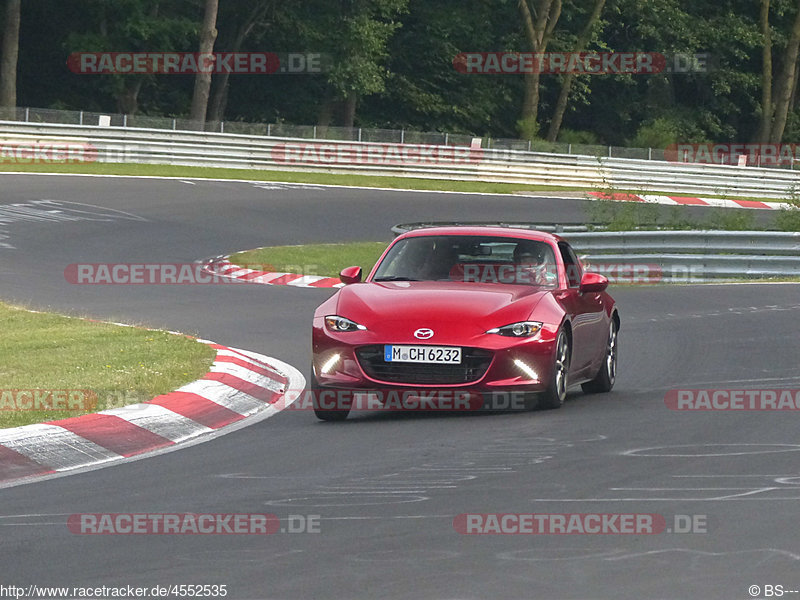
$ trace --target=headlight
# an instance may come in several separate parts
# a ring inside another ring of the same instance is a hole
[[[325,324],[329,330],[337,332],[347,332],[359,330],[366,330],[366,327],[344,317],[334,315],[325,317]]]
[[[519,338],[526,337],[531,337],[537,334],[543,326],[541,322],[524,321],[507,325],[502,327],[490,329],[485,333],[490,334],[497,334],[510,337],[515,337]]]

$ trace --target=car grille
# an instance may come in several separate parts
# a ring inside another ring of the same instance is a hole
[[[486,350],[474,348],[462,348],[462,364],[440,364],[418,363],[384,362],[384,345],[374,345],[357,348],[356,353],[360,366],[369,377],[381,381],[393,383],[422,384],[432,385],[441,384],[458,384],[474,382],[481,378],[487,370],[492,358],[492,353]]]

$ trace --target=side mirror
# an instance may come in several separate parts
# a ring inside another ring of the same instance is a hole
[[[608,286],[608,278],[601,274],[591,272],[587,272],[582,275],[579,290],[581,294],[588,293],[597,293],[605,291]]]
[[[357,266],[353,266],[343,269],[340,273],[340,280],[345,284],[349,284],[360,283],[362,279],[362,271],[361,267]]]

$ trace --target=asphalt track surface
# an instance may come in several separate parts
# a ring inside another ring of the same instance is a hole
[[[252,426],[187,449],[95,471],[0,490],[0,584],[75,586],[228,584],[228,598],[749,598],[748,586],[771,584],[800,590],[800,443],[797,412],[675,412],[665,408],[664,393],[673,388],[800,388],[800,288],[796,285],[744,285],[740,286],[630,287],[612,289],[622,314],[620,375],[613,393],[589,397],[573,391],[562,410],[473,416],[368,414],[333,424],[318,422],[309,411],[287,411]],[[175,329],[282,359],[308,372],[311,312],[331,291],[248,285],[188,286],[76,286],[64,281],[63,266],[78,262],[183,262],[262,245],[327,241],[389,239],[388,226],[400,221],[465,218],[582,221],[585,202],[513,197],[321,189],[247,183],[1,175],[0,205],[48,199],[89,204],[131,214],[98,221],[0,222],[7,247],[0,249],[0,297],[34,307]],[[255,536],[78,536],[67,531],[67,515],[87,512],[275,513],[286,525],[289,515],[320,515],[320,533]],[[453,517],[461,513],[657,513],[673,523],[673,515],[706,515],[707,533],[644,535],[461,535],[453,529]]]

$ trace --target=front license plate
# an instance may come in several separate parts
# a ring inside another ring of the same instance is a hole
[[[461,364],[461,348],[455,347],[425,346],[393,345],[385,345],[384,350],[384,354],[385,362],[433,363],[448,364]]]

